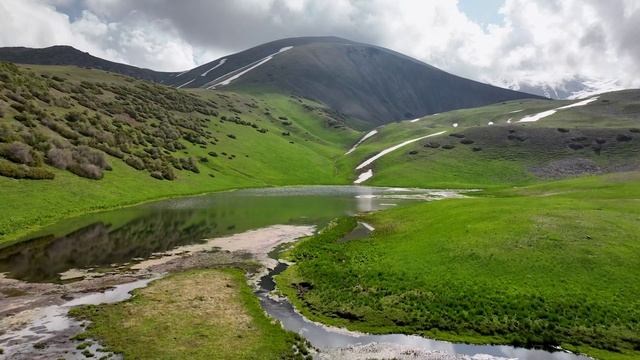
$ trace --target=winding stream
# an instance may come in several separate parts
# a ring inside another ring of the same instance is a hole
[[[244,190],[155,202],[138,206],[92,214],[60,222],[33,235],[27,240],[0,250],[0,271],[7,278],[36,285],[68,283],[73,271],[112,269],[146,259],[163,252],[187,245],[202,243],[204,239],[216,238],[275,225],[311,225],[321,227],[336,216],[347,215],[378,210],[413,202],[463,196],[458,192],[452,191],[352,186],[306,186]],[[561,351],[557,352],[500,346],[459,344],[400,334],[380,335],[361,334],[314,323],[304,318],[285,300],[271,298],[268,294],[274,287],[273,276],[286,268],[286,264],[280,264],[261,280],[257,294],[266,313],[281,321],[284,327],[300,334],[316,347],[322,350],[353,346],[375,342],[393,344],[468,356],[473,359],[584,360],[590,358]],[[35,321],[52,326],[67,321],[66,312],[70,307],[80,304],[120,301],[126,298],[129,286],[125,285],[105,292],[90,294],[56,305]],[[23,340],[28,342],[31,334],[24,333]],[[360,227],[358,236],[367,235]]]

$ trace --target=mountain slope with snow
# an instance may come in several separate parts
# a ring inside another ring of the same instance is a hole
[[[540,97],[474,81],[453,75],[405,55],[383,48],[334,37],[299,37],[279,40],[260,45],[213,61],[190,70],[172,73],[158,72],[103,60],[67,46],[58,46],[42,49],[14,48],[0,48],[0,60],[30,64],[59,65],[74,65],[80,67],[94,68],[162,83],[178,88],[200,88],[251,92],[272,92],[289,95],[294,95],[320,102],[353,119],[352,125],[369,129],[384,123],[457,109],[481,106],[509,100]]]
[[[203,65],[180,76],[180,81],[173,81],[174,86],[182,83],[185,79],[194,80],[186,86],[251,91],[256,89],[283,92],[317,100],[344,114],[361,119],[373,126],[393,121],[462,108],[481,106],[508,100],[540,97],[524,93],[513,91],[466,79],[447,73],[410,57],[379,47],[331,37],[308,37],[278,40],[227,57],[223,66],[209,72],[220,60]]]

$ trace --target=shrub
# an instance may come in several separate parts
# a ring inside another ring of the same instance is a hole
[[[439,148],[440,146],[440,144],[436,142],[427,142],[424,146],[424,147],[433,148]]]
[[[71,112],[70,112],[65,115],[65,120],[67,120],[69,122],[79,122],[83,120],[85,118],[83,114],[79,112],[73,111]]]
[[[0,147],[0,155],[7,159],[20,164],[24,164],[33,166],[38,165],[41,161],[41,159],[36,152],[32,150],[30,146],[20,142],[15,141]]]
[[[161,171],[163,178],[169,180],[173,180],[177,177],[174,171],[169,167],[164,167]]]
[[[80,146],[75,148],[73,152],[73,159],[77,162],[81,164],[89,164],[94,165],[100,169],[106,169],[110,170],[111,168],[107,162],[105,157],[103,153],[98,151],[94,150],[87,146]]]
[[[68,168],[68,170],[77,175],[83,177],[97,180],[103,177],[102,169],[97,166],[93,164],[87,163],[72,163]]]
[[[78,133],[71,129],[65,124],[61,122],[47,118],[41,122],[43,124],[52,130],[64,137],[71,140],[77,140],[80,136]]]
[[[199,173],[200,172],[193,158],[189,157],[191,158],[180,158],[181,166],[183,169],[191,171],[195,173]]]
[[[139,158],[136,156],[130,156],[125,159],[125,163],[130,166],[134,168],[134,169],[141,170],[145,168],[144,162]]]
[[[0,123],[0,142],[11,142],[17,140],[19,140],[19,137],[15,131],[7,124],[2,123],[1,125]]]
[[[161,180],[165,179],[160,171],[154,171],[150,173],[150,176],[157,179]]]
[[[631,141],[632,139],[632,137],[627,135],[621,134],[619,135],[617,135],[616,140],[620,142],[624,142]]]
[[[73,162],[73,157],[71,152],[67,149],[51,148],[47,153],[47,163],[57,168],[62,169],[67,169]]]
[[[465,145],[469,145],[474,143],[474,141],[470,139],[462,139],[460,142],[460,143]]]
[[[36,180],[45,179],[52,179],[56,176],[51,172],[43,168],[32,167],[28,167],[24,165],[18,165],[14,163],[1,159],[0,160],[0,176],[2,176],[19,179],[32,179]]]
[[[233,134],[228,134],[227,136],[232,139],[236,139],[236,136]]]

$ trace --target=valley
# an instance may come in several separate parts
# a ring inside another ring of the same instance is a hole
[[[635,359],[640,357],[639,299],[640,169],[640,90],[615,91],[576,100],[551,100],[461,78],[391,50],[334,37],[281,39],[232,54],[183,72],[158,72],[99,59],[69,47],[0,49],[0,58],[19,63],[0,63],[0,299],[0,353],[15,359],[46,358],[52,354],[73,360],[102,356],[118,358],[323,359],[396,358],[411,354],[423,359]],[[119,301],[86,301],[141,280],[141,285]],[[45,320],[51,317],[70,325],[59,331]]]

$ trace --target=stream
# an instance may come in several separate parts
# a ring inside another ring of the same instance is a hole
[[[86,272],[106,274],[177,248],[204,243],[206,239],[218,238],[275,225],[306,225],[320,228],[337,216],[351,215],[399,206],[413,202],[463,197],[459,191],[349,186],[305,186],[242,190],[161,201],[68,219],[41,230],[18,243],[0,250],[0,271],[4,284],[17,284],[41,294],[42,298],[30,298],[31,308],[20,302],[20,294],[2,299],[0,311],[0,348],[12,350],[24,358],[44,358],[29,354],[37,343],[63,334],[68,343],[69,333],[79,332],[83,326],[66,316],[68,309],[75,305],[108,303],[126,300],[131,289],[143,286],[161,275],[148,273],[145,278],[112,287],[106,279],[100,286],[111,290],[93,291],[96,285],[88,290],[78,287]],[[286,263],[279,264],[260,280],[256,293],[265,311],[272,317],[280,321],[286,329],[299,333],[315,347],[323,351],[372,343],[390,344],[463,356],[468,359],[585,360],[591,358],[562,351],[552,352],[506,346],[460,344],[401,334],[375,335],[356,333],[312,322],[300,315],[286,299],[275,299],[268,295],[275,286],[273,276],[286,269]],[[21,328],[8,328],[13,318],[29,312],[35,317]],[[74,289],[74,296],[61,300],[57,293],[62,287]],[[361,224],[352,236],[366,236],[369,230],[367,224]],[[67,358],[84,358],[75,352],[62,349]],[[92,350],[99,355],[99,346],[92,343]],[[46,299],[47,294],[56,295]]]

